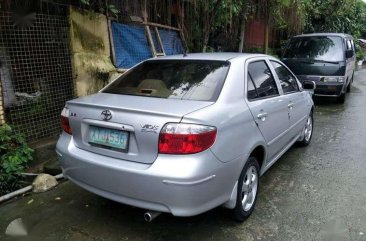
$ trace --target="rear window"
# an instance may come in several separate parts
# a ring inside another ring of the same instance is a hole
[[[284,58],[303,58],[317,60],[329,61],[333,61],[338,62],[343,60],[344,55],[342,37],[324,36],[309,36],[307,37],[296,37],[292,39],[287,46],[284,54]]]
[[[125,74],[104,89],[102,92],[116,94],[144,96],[152,97],[187,100],[214,101],[218,98],[229,68],[229,62],[225,61],[216,61],[166,60],[160,60],[156,61],[146,61]]]

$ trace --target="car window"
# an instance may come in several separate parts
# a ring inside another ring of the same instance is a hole
[[[291,58],[312,60],[329,61],[343,61],[344,53],[343,40],[341,37],[331,36],[307,36],[305,37],[295,37],[291,39],[285,50],[284,58]]]
[[[280,83],[284,93],[289,93],[299,91],[299,87],[297,83],[296,79],[288,70],[288,69],[281,64],[275,61],[271,61],[271,63],[280,81]]]
[[[258,96],[258,95],[252,79],[249,74],[248,72],[247,77],[247,88],[248,88],[247,92],[247,96],[248,100],[252,100],[259,97]]]
[[[347,50],[352,50],[352,44],[350,40],[347,40]]]
[[[163,98],[187,100],[210,101],[215,101],[218,97],[220,93],[230,65],[228,61],[194,60],[150,60],[139,65],[116,80],[111,84],[105,88],[102,92],[106,93],[126,95],[132,95]]]
[[[247,95],[249,100],[249,96],[253,96],[253,94],[249,93],[250,89],[250,82],[249,80],[252,80],[253,87],[254,87],[256,91],[256,96],[252,99],[261,98],[265,98],[279,95],[278,89],[277,88],[276,83],[270,70],[264,60],[263,61],[259,61],[253,62],[248,65],[248,76],[249,76],[247,83],[248,88],[248,92]]]

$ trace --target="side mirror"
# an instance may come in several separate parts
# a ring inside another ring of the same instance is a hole
[[[354,51],[352,50],[346,50],[346,58],[352,58],[354,55]]]
[[[303,81],[302,84],[303,89],[308,91],[312,92],[314,91],[316,87],[316,83],[313,81]]]

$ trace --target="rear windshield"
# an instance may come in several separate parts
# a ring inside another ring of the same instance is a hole
[[[164,98],[188,100],[213,101],[217,99],[222,87],[229,68],[229,62],[225,61],[214,61],[168,60],[161,60],[153,61],[144,62],[122,76],[104,89],[102,92],[107,93],[129,95],[133,95]]]
[[[299,37],[293,38],[287,46],[284,54],[284,58],[303,58],[315,60],[332,61],[336,62],[343,61],[344,54],[342,41],[342,37],[324,36],[310,36],[308,37]]]

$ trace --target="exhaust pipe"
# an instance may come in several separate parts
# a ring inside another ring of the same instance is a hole
[[[147,222],[151,222],[162,213],[154,211],[146,211],[148,212],[144,213],[144,220]]]

